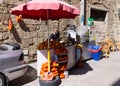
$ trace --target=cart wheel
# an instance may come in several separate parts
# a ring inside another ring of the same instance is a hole
[[[0,75],[0,86],[7,86],[5,77],[1,74]]]
[[[39,82],[40,86],[59,86],[61,83],[61,78],[60,80],[59,76],[56,76],[54,80],[48,81],[44,81],[40,79],[39,78]]]

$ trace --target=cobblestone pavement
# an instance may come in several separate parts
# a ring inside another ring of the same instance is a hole
[[[120,86],[120,52],[113,52],[112,54],[111,52],[110,58],[102,58],[101,60],[97,61],[90,59],[92,60],[84,61],[83,63],[83,67],[81,68],[74,68],[70,70],[69,71],[69,77],[64,79],[62,79],[62,84],[61,82],[60,86]],[[29,68],[26,74],[23,76],[17,79],[10,82],[9,86],[40,86],[37,78],[37,72],[36,67],[37,69],[37,63],[35,62],[30,64],[29,63]]]

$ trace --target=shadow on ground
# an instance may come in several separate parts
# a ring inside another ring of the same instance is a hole
[[[110,86],[120,86],[120,79],[119,79]]]
[[[70,69],[69,74],[72,75],[79,75],[86,74],[88,72],[93,70],[93,67],[92,69],[88,63],[86,63],[86,61],[82,63],[82,67],[72,67],[74,68]]]
[[[25,76],[24,74],[23,76],[11,81],[10,82],[8,86],[21,86],[35,80],[36,78],[37,80],[37,70],[33,68],[30,66],[28,66],[28,69],[26,73],[25,72]]]

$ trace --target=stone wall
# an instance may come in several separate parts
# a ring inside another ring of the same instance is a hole
[[[119,29],[119,20],[118,16],[116,12],[116,8],[118,0],[86,0],[86,18],[90,17],[90,8],[93,7],[96,9],[103,10],[107,11],[107,15],[106,16],[105,21],[95,21],[94,24],[96,31],[96,36],[97,40],[96,40],[99,44],[99,42],[103,42],[103,38],[104,39],[109,36],[111,38],[115,39],[115,37],[119,34],[117,33]]]
[[[115,12],[113,16],[113,25],[112,23],[113,36],[116,42],[120,42],[120,15],[119,17],[118,13],[119,15],[118,10],[120,7],[120,1],[118,0],[116,0],[115,7],[114,8],[114,12]]]
[[[31,62],[31,60],[36,60],[36,55],[37,45],[44,40],[46,40],[48,36],[47,31],[48,31],[46,26],[46,22],[44,21],[40,21],[29,19],[23,19],[23,21],[18,23],[17,21],[16,23],[16,16],[12,15],[9,13],[10,9],[11,8],[22,3],[29,1],[30,0],[4,0],[4,3],[0,5],[0,43],[7,42],[14,42],[20,44],[22,49],[23,49],[25,54]],[[116,40],[116,41],[118,40],[117,37],[120,36],[120,26],[119,22],[120,17],[118,16],[117,9],[120,8],[120,1],[118,0],[86,0],[86,11],[85,9],[86,14],[86,18],[89,18],[90,16],[90,8],[92,7],[96,7],[94,8],[99,9],[106,10],[107,8],[107,15],[105,21],[101,22],[100,21],[96,21],[94,22],[94,26],[96,31],[96,35],[95,33],[97,39],[95,40],[98,42],[102,42],[104,38],[108,36]],[[49,29],[51,34],[51,32],[53,27],[57,27],[60,31],[61,33],[61,37],[64,37],[64,32],[66,29],[67,24],[73,24],[77,26],[77,28],[80,24],[80,20],[79,16],[75,18],[77,19],[61,19],[58,21],[49,21],[49,25],[50,27]],[[73,5],[80,9],[80,0],[63,0],[67,2]],[[11,32],[7,30],[8,19],[9,17],[12,19],[14,27]],[[85,21],[87,22],[86,19]]]

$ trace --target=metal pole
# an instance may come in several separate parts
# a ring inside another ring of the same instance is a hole
[[[80,26],[84,26],[84,19],[85,15],[84,17],[85,4],[85,0],[81,0],[80,7],[81,11],[80,16]]]
[[[47,22],[48,34],[48,53],[47,51],[48,57],[48,72],[50,72],[50,46],[49,33],[49,20],[48,22],[49,16],[49,10],[47,10]]]
[[[58,31],[59,29],[60,21],[58,19]]]

